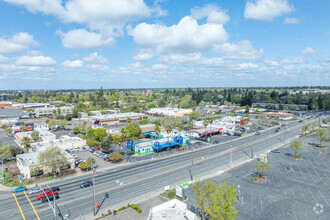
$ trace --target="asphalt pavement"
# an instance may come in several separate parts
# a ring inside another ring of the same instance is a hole
[[[191,150],[177,154],[173,154],[166,157],[158,158],[121,165],[110,169],[98,170],[95,179],[95,199],[99,204],[103,201],[106,192],[110,194],[110,200],[104,203],[98,215],[110,209],[118,208],[127,203],[135,203],[152,197],[158,194],[168,185],[174,188],[176,184],[191,180],[190,174],[192,155]],[[194,164],[193,171],[194,178],[211,177],[223,173],[230,165],[231,157],[234,166],[250,160],[251,144],[253,147],[255,156],[259,153],[267,151],[275,145],[280,145],[292,138],[296,136],[304,123],[293,122],[294,127],[287,127],[286,135],[282,134],[285,132],[274,133],[275,128],[261,132],[261,135],[254,136],[254,135],[243,137],[229,142],[202,148],[193,151]],[[92,187],[81,189],[79,186],[85,179],[91,179],[91,174],[65,179],[50,186],[60,186],[61,190],[59,193],[60,197],[57,201],[57,205],[63,213],[68,213],[66,206],[72,215],[71,219],[92,219]],[[0,216],[4,216],[7,220],[16,219],[21,216],[19,209],[11,192],[0,191],[1,196],[0,203],[1,208],[0,212]],[[30,199],[40,219],[51,220],[53,214],[47,203],[43,204],[35,198],[37,196],[29,196]],[[25,195],[21,193],[17,193],[16,197],[19,205],[26,219],[36,219],[36,215],[30,203]]]

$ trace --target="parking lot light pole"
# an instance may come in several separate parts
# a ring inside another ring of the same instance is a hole
[[[48,203],[54,214],[54,215],[53,219],[56,220],[56,212],[55,208],[57,207],[53,207],[47,195],[42,187],[40,187],[42,191],[46,197],[48,201]],[[54,199],[54,194],[53,197]]]
[[[5,186],[5,176],[3,166],[3,159],[2,162],[2,174],[3,186]]]
[[[251,159],[253,159],[253,133],[251,136]]]
[[[191,149],[192,153],[191,164],[191,178],[193,182],[193,145]]]

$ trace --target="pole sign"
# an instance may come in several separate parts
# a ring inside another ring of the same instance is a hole
[[[260,152],[259,159],[262,163],[263,162],[267,163],[268,161],[268,155],[266,154],[261,154]]]
[[[185,189],[180,186],[177,185],[176,188],[176,196],[182,199],[183,201],[185,198]]]
[[[180,188],[187,189],[188,187],[188,182],[185,182],[180,185],[182,187]]]

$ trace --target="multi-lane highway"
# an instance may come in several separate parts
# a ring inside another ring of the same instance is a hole
[[[190,180],[191,159],[192,155],[190,151],[188,151],[162,158],[138,162],[116,167],[108,170],[99,171],[95,177],[96,188],[95,195],[96,201],[100,204],[104,201],[99,213],[104,213],[109,209],[117,208],[125,203],[130,203],[145,199],[162,191],[165,186],[169,185],[173,187],[177,184]],[[232,152],[232,160],[234,165],[250,160],[251,144],[253,144],[254,155],[267,151],[272,147],[288,141],[301,132],[299,131],[305,123],[291,122],[287,126],[282,128],[280,132],[274,133],[275,128],[262,131],[260,135],[253,135],[242,137],[232,141],[202,148],[194,151],[193,154],[194,161],[193,174],[195,179],[207,175],[214,175],[229,167]],[[89,175],[79,176],[57,182],[57,183],[50,186],[58,186],[62,189],[59,193],[60,197],[56,202],[63,214],[68,212],[64,205],[69,209],[72,215],[70,219],[76,219],[83,218],[86,214],[86,219],[92,217],[92,187],[80,189],[80,185],[84,180],[91,179],[91,174]],[[38,219],[47,220],[52,219],[53,213],[47,203],[42,203],[36,199],[36,195],[30,196],[23,193],[16,193],[17,203],[11,192],[0,191],[0,213],[1,219],[13,220],[20,219]],[[110,199],[104,199],[104,193],[109,193]]]

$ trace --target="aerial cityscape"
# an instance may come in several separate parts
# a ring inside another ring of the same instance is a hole
[[[0,175],[0,219],[15,220],[222,220],[269,219],[273,220],[330,219],[330,28],[328,24],[330,1],[288,0],[219,0],[213,1],[131,0],[0,0],[0,7]]]

